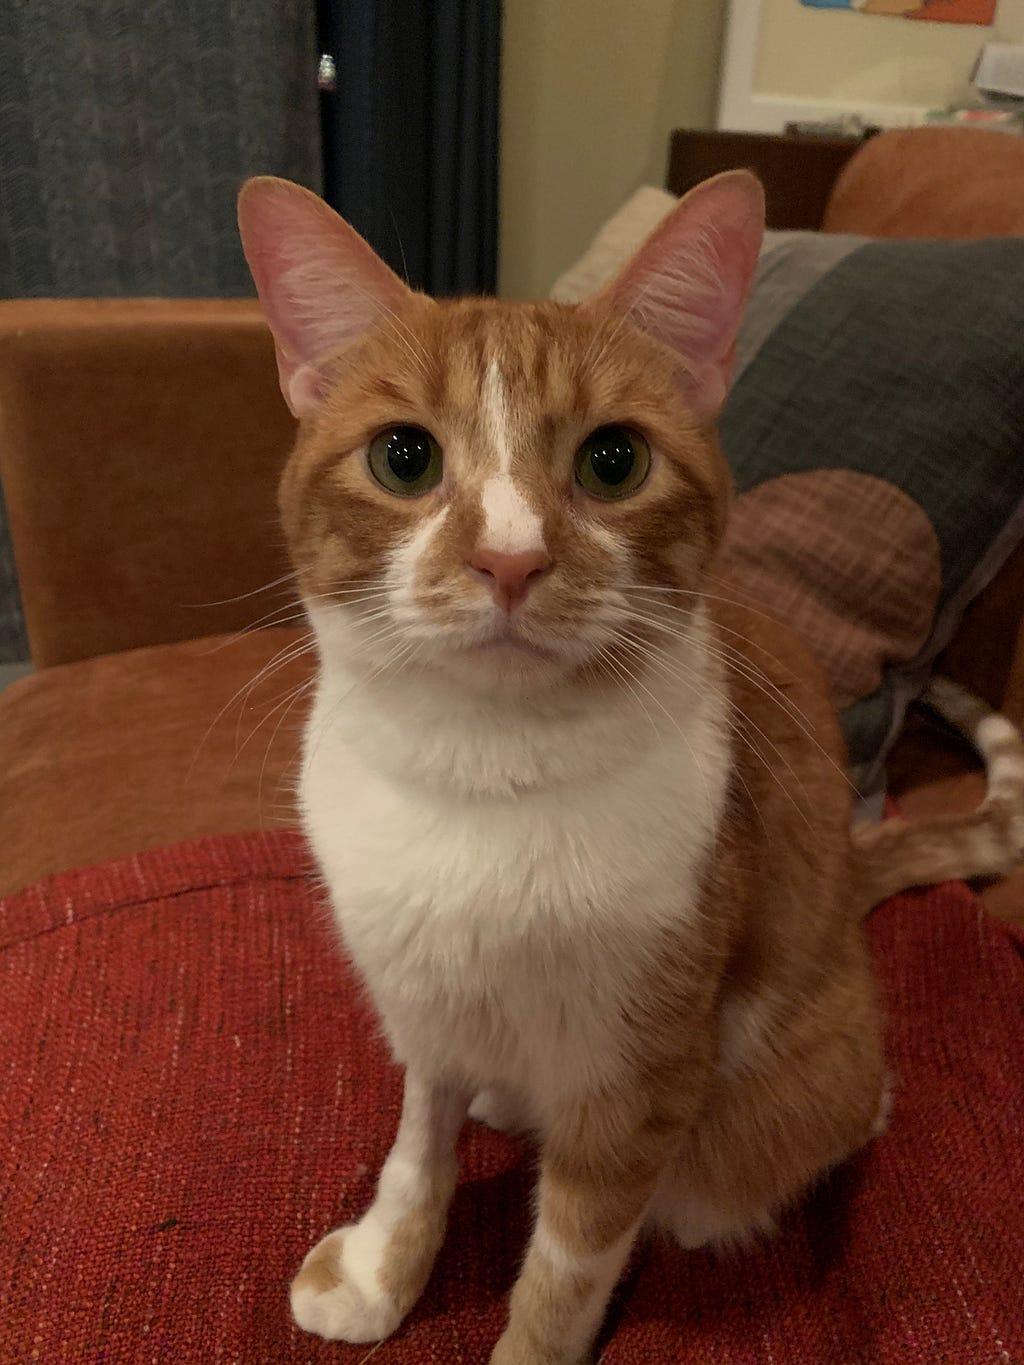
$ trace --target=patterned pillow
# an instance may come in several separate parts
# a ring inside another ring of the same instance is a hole
[[[829,675],[841,713],[856,781],[865,794],[881,786],[885,753],[898,733],[908,703],[922,690],[935,657],[952,637],[968,603],[992,579],[1024,532],[1024,239],[964,241],[877,241],[809,234],[771,236],[762,258],[742,337],[736,382],[722,418],[721,433],[739,494],[723,554],[723,567],[803,634]]]
[[[910,702],[924,689],[932,661],[952,637],[968,603],[992,580],[1024,531],[1024,238],[965,241],[887,241],[811,233],[768,233],[738,347],[736,382],[721,419],[721,435],[738,494],[719,569],[801,633],[830,677],[848,743],[853,777],[863,795],[877,795],[884,783],[884,761]],[[619,214],[615,241],[624,259],[650,227],[654,202],[645,200],[642,215]],[[610,273],[618,266],[605,251],[598,265]],[[572,273],[555,287],[562,299],[573,283]],[[673,201],[665,195],[657,206],[659,216]],[[626,223],[633,220],[638,235],[630,241]]]

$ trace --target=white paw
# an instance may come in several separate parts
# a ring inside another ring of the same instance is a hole
[[[471,1104],[468,1112],[470,1118],[500,1132],[515,1132],[525,1130],[529,1125],[524,1112],[514,1099],[505,1092],[497,1089],[487,1089],[478,1093]]]
[[[376,1342],[388,1336],[398,1327],[403,1315],[399,1305],[381,1288],[377,1274],[380,1258],[377,1247],[361,1245],[368,1239],[360,1234],[359,1225],[330,1232],[307,1255],[291,1286],[290,1297],[293,1317],[299,1327],[327,1339],[359,1343]]]

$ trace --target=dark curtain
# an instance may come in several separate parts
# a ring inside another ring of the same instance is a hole
[[[83,0],[0,0],[0,296],[225,295],[251,292],[251,283],[236,233],[235,200],[239,183],[248,173],[276,173],[320,188],[320,138],[316,84],[316,40],[314,0]]]
[[[501,0],[320,0],[318,11],[321,46],[336,62],[335,87],[322,96],[325,198],[359,230],[390,265],[416,287],[438,295],[493,292],[496,284],[498,139]]]

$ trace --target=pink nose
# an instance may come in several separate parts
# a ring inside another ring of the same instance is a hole
[[[486,584],[498,605],[509,612],[525,598],[531,586],[551,568],[551,560],[544,550],[507,553],[480,548],[472,552],[465,561],[470,573]]]

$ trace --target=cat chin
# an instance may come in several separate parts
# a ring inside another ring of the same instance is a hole
[[[513,696],[552,688],[565,681],[575,669],[575,661],[524,643],[502,640],[438,654],[435,664],[451,679],[475,691],[493,692]]]

